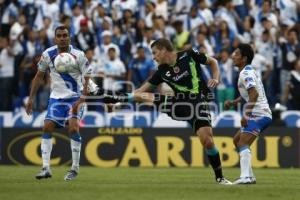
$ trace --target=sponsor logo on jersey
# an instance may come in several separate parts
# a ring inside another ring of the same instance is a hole
[[[245,80],[245,82],[254,82],[253,78],[251,77],[246,77]]]
[[[187,72],[186,70],[185,72],[179,75],[177,75],[174,77],[173,78],[174,81],[178,81],[183,78],[188,76],[189,74],[188,70]]]
[[[180,72],[180,68],[177,66],[175,66],[174,69],[174,73],[179,73]]]

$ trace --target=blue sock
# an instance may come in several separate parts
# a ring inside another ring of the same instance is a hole
[[[81,137],[79,133],[78,132],[76,133],[72,133],[70,137],[71,137],[71,139],[77,142],[81,142]]]
[[[44,132],[42,135],[42,139],[51,139],[52,138],[52,134],[48,132]]]
[[[214,156],[214,155],[218,154],[218,150],[214,145],[214,147],[210,149],[206,149],[206,154],[210,156]]]
[[[239,146],[238,151],[239,153],[247,149],[250,149],[249,145],[245,145],[240,147]]]

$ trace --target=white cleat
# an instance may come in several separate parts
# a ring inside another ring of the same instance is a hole
[[[231,182],[225,178],[223,177],[221,178],[217,178],[216,180],[218,184],[223,185],[232,185],[232,182]]]
[[[39,180],[41,179],[45,179],[50,178],[52,177],[52,173],[50,169],[51,168],[43,167],[39,173],[34,177]]]
[[[233,182],[234,185],[241,184],[255,184],[256,183],[256,179],[253,177],[241,177],[239,178]]]

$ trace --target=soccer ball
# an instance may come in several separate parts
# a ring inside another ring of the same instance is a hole
[[[69,53],[61,53],[57,55],[54,61],[54,65],[57,72],[60,73],[66,73],[71,72],[71,71],[74,67],[76,64],[76,60],[74,56]]]

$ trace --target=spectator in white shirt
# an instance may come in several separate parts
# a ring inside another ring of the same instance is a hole
[[[74,4],[72,7],[72,27],[74,30],[74,35],[77,35],[80,29],[80,21],[85,19],[85,15],[84,17],[83,12],[81,6],[78,4]]]
[[[116,44],[112,43],[112,33],[110,31],[106,30],[104,31],[103,31],[101,35],[102,39],[101,41],[102,41],[101,45],[96,47],[95,50],[95,58],[98,59],[107,59],[108,48],[112,46],[114,46],[116,53],[119,57],[120,53],[120,50],[118,46]]]
[[[168,19],[168,4],[166,0],[157,0],[156,4],[155,13],[156,16],[162,16],[165,21],[169,20]]]
[[[207,4],[205,0],[199,0],[198,3],[198,17],[203,20],[206,25],[208,26],[212,24],[214,20],[212,11],[208,8],[207,9]]]
[[[14,70],[15,56],[7,38],[1,38],[0,41],[1,45],[3,48],[0,54],[0,111],[7,111],[12,109],[12,101],[13,89],[13,85],[18,83],[13,83],[14,74]]]
[[[104,76],[103,89],[109,91],[119,91],[123,89],[123,86],[125,77],[126,69],[124,64],[120,59],[117,54],[117,49],[113,46],[112,46],[108,48],[108,57],[109,58],[104,61],[104,70],[103,72]],[[123,80],[123,85],[122,83]]]
[[[280,20],[282,24],[285,24],[292,27],[293,26],[298,22],[298,16],[297,9],[300,9],[300,1],[298,0],[279,0],[277,1],[276,2],[276,6],[280,11]]]

